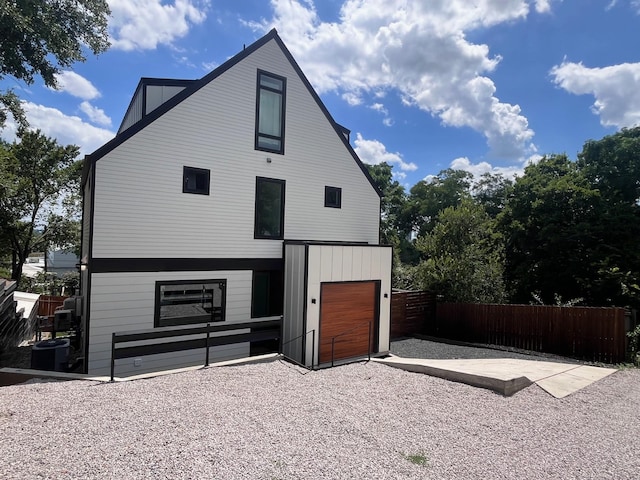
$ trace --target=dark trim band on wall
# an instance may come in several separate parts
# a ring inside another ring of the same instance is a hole
[[[241,270],[283,270],[285,261],[281,258],[92,258],[90,266],[91,273],[141,272],[198,271]]]

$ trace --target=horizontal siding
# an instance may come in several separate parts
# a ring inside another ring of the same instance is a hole
[[[110,366],[112,333],[150,329],[154,329],[155,282],[162,280],[193,280],[226,279],[226,322],[241,322],[250,320],[252,271],[216,271],[214,272],[169,272],[92,274],[91,291],[91,314],[89,338],[89,355],[88,372],[94,375],[105,375],[109,373]],[[142,358],[142,367],[134,367],[132,359],[123,359],[118,361],[117,375],[122,376],[136,374],[160,368],[178,368],[182,366],[199,364],[204,357],[204,349],[201,353],[196,350],[151,356]],[[244,343],[238,345],[214,347],[210,349],[211,362],[242,357],[249,355],[249,345]]]
[[[378,243],[379,198],[354,160],[273,40],[164,115],[98,161],[97,166],[93,256],[98,257],[190,257],[195,258],[282,257],[282,241],[254,240],[253,235],[256,175],[286,180],[285,217],[285,238],[298,239]],[[256,72],[258,68],[287,77],[285,156],[254,150]],[[211,169],[210,196],[182,194],[182,166]],[[342,209],[324,208],[324,185],[342,187]]]

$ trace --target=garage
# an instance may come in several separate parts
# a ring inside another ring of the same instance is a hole
[[[284,292],[282,350],[287,358],[309,368],[329,366],[336,361],[360,358],[369,354],[383,355],[389,351],[392,247],[381,245],[302,241],[284,241]]]
[[[336,360],[367,355],[376,351],[376,344],[375,339],[378,322],[378,304],[380,281],[366,281],[364,282],[334,282],[321,284],[320,305],[320,337],[319,346],[320,363],[328,363]]]

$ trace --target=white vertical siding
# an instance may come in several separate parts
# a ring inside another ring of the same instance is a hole
[[[113,332],[120,332],[154,329],[155,281],[169,280],[227,279],[225,323],[250,321],[251,287],[252,271],[213,271],[209,272],[160,272],[138,273],[109,273],[92,275],[88,373],[96,375],[105,375],[109,373],[111,354],[111,337]],[[203,349],[142,357],[142,365],[134,368],[134,359],[123,359],[116,362],[116,376],[124,376],[162,369],[176,368],[204,363],[205,353]],[[250,352],[248,342],[235,345],[212,347],[210,351],[211,362],[248,356]]]
[[[146,99],[145,114],[147,115],[168,100],[184,89],[184,86],[173,86],[151,85],[146,85]]]
[[[271,41],[234,66],[97,161],[93,253],[95,257],[194,257],[199,258],[282,257],[282,241],[254,240],[255,177],[259,176],[286,180],[285,217],[285,238],[295,239],[378,243],[379,198],[329,122],[275,42]],[[254,150],[256,72],[259,68],[287,78],[286,103],[285,154],[281,155]],[[182,194],[182,173],[184,165],[211,170],[210,195]],[[342,209],[324,207],[324,185],[342,187]]]
[[[390,348],[391,276],[392,247],[313,245],[309,245],[309,249],[307,269],[308,280],[307,295],[307,330],[319,330],[321,282],[340,282],[377,280],[381,281],[379,305],[380,312],[378,338],[378,352],[387,352]],[[318,349],[316,345],[314,364],[318,361]],[[313,298],[317,299],[316,304],[311,303]],[[310,346],[306,357],[310,358]],[[340,262],[335,262],[336,258],[340,258]]]

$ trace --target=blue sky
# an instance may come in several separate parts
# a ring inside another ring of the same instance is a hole
[[[61,73],[57,92],[37,82],[29,86],[7,77],[0,88],[14,88],[24,101],[31,125],[64,144],[75,143],[88,154],[114,136],[140,77],[198,79],[275,27],[336,120],[352,131],[352,145],[367,164],[387,161],[394,165],[395,177],[408,187],[448,167],[462,168],[477,175],[489,171],[514,175],[547,153],[566,153],[574,159],[585,142],[640,123],[640,0],[432,0],[414,1],[361,0],[108,0],[113,14],[110,22],[111,50]],[[6,140],[15,138],[11,121],[1,134]]]

